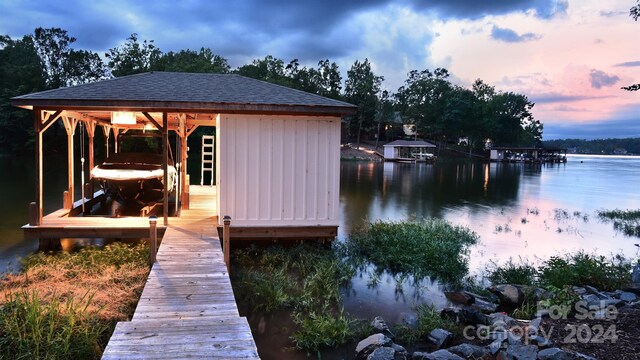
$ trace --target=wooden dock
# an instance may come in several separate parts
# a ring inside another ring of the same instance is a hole
[[[118,323],[103,355],[102,359],[231,359],[235,358],[260,359],[247,320],[239,315],[216,230],[216,219],[213,187],[190,186],[190,210],[182,210],[180,217],[171,217],[157,254],[157,260],[152,268],[134,315],[131,321]]]

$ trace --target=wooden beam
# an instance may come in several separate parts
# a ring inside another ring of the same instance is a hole
[[[189,209],[189,200],[188,195],[184,196],[187,191],[188,185],[186,185],[187,161],[188,156],[187,152],[188,138],[186,126],[186,115],[182,114],[179,118],[180,123],[179,126],[178,134],[180,137],[180,175],[179,173],[180,181],[180,197],[182,201],[182,207],[185,209]]]
[[[168,120],[166,114],[168,113],[163,113],[163,123],[162,127],[148,112],[142,112],[143,115],[159,130],[163,130],[166,125],[168,124]]]
[[[96,122],[92,120],[88,120],[90,121],[86,121],[86,126],[88,137],[89,142],[88,147],[88,152],[89,160],[88,158],[89,174],[89,194],[94,194],[94,184],[92,179],[91,172],[94,166],[94,140],[95,134]]]
[[[197,129],[199,125],[197,124],[193,125],[187,130],[186,136],[188,137],[189,136]]]
[[[337,226],[289,226],[273,227],[269,226],[259,227],[237,227],[235,226],[230,228],[230,236],[235,240],[285,239],[320,239],[335,238],[337,235]],[[222,227],[218,227],[219,233],[222,233]]]
[[[109,155],[109,142],[111,130],[111,125],[103,125],[102,128],[105,140],[105,142],[106,152],[105,157],[108,157]]]
[[[168,176],[168,151],[169,147],[168,140],[168,117],[166,112],[163,112],[163,117],[162,138],[163,166],[163,175],[164,173],[163,182],[164,183],[163,190],[163,209],[164,225],[167,226],[168,224],[168,185],[169,181]]]
[[[43,123],[41,129],[41,131],[45,131],[59,118],[60,118],[63,112],[62,110],[57,110],[54,114],[46,113],[46,118],[43,119]]]
[[[67,116],[62,116],[63,121],[67,135],[68,145],[68,186],[67,190],[69,199],[65,199],[63,202],[65,206],[65,209],[70,209],[69,207],[73,203],[74,195],[74,147],[73,138],[78,120]]]

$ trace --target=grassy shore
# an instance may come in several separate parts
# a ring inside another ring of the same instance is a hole
[[[99,359],[117,321],[128,320],[135,308],[148,274],[148,247],[142,245],[130,246],[114,242],[103,249],[87,248],[75,253],[35,254],[25,258],[22,273],[6,275],[0,282],[0,358],[25,359]]]

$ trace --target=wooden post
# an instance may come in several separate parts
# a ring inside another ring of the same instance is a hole
[[[96,122],[92,120],[86,122],[86,126],[88,137],[89,142],[88,146],[89,166],[88,165],[89,173],[89,185],[88,190],[89,194],[88,197],[92,199],[94,192],[94,186],[91,175],[91,171],[95,165],[94,154],[94,142]]]
[[[150,240],[149,261],[149,265],[152,267],[156,260],[157,246],[157,216],[153,215],[149,217],[150,231]]]
[[[67,190],[63,192],[63,209],[69,210],[72,209],[73,205],[73,203],[72,199],[68,190]]]
[[[224,226],[223,227],[223,251],[224,259],[227,269],[228,274],[230,274],[230,226],[231,216],[224,216],[223,221]]]
[[[163,200],[163,209],[164,225],[167,226],[168,224],[168,179],[168,117],[168,113],[163,111],[162,137],[163,166],[163,173],[164,177]]]
[[[68,146],[68,190],[69,196],[71,200],[70,203],[66,200],[62,201],[66,204],[70,206],[64,209],[70,209],[73,203],[74,195],[74,149],[73,138],[75,130],[77,123],[77,119],[68,117],[69,116],[63,116],[63,120],[66,132],[67,132]]]
[[[33,225],[41,225],[43,216],[43,141],[42,118],[42,111],[38,108],[33,109],[34,117],[34,129],[37,136],[35,157],[36,163],[36,208],[37,214],[35,214],[34,223]]]
[[[36,202],[32,202],[29,204],[28,215],[28,222],[30,226],[34,226],[39,225],[38,210],[39,212],[38,206]]]
[[[109,154],[109,142],[111,130],[111,127],[106,125],[102,126],[105,142],[105,147],[106,149],[105,158],[108,158]]]
[[[189,199],[190,189],[189,191],[190,183],[190,175],[186,174],[185,176],[184,189],[182,201],[182,209],[184,209],[188,210],[189,208]],[[185,165],[186,167],[186,163],[185,161]]]

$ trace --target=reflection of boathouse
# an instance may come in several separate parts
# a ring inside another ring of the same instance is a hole
[[[435,145],[425,141],[397,140],[384,145],[384,157],[385,161],[425,161],[430,162],[435,160],[434,151],[436,147]]]
[[[490,152],[490,160],[497,162],[517,162],[540,163],[563,163],[567,161],[566,157],[567,149],[553,148],[516,147],[493,147]]]

